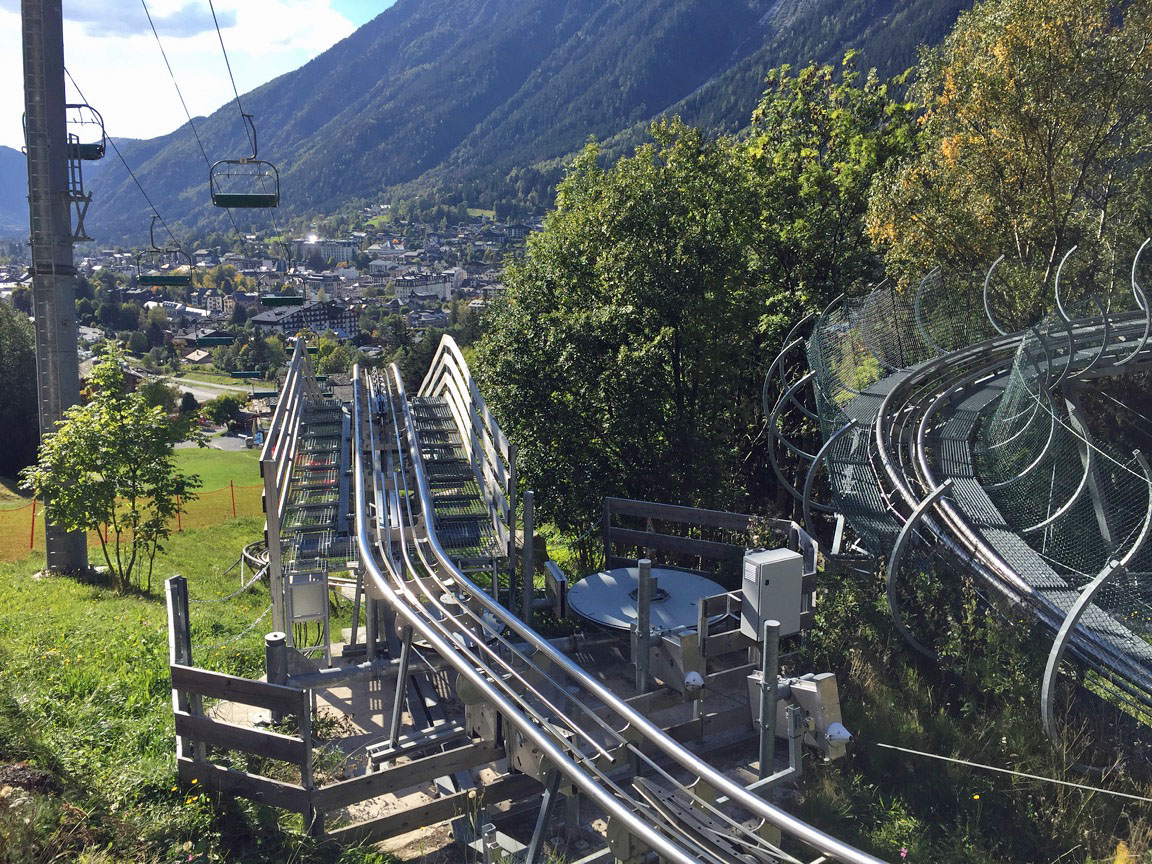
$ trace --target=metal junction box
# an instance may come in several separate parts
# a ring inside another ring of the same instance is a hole
[[[781,623],[781,637],[799,633],[802,600],[803,556],[795,551],[784,549],[748,551],[743,560],[741,633],[757,642],[762,638],[763,621],[774,619]]]

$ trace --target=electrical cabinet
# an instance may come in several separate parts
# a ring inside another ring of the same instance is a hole
[[[758,642],[763,634],[763,621],[775,619],[781,623],[781,637],[799,633],[802,601],[803,556],[796,551],[784,549],[748,551],[743,562],[741,632]]]

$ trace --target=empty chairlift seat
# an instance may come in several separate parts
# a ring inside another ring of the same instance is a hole
[[[106,136],[103,120],[98,111],[86,104],[67,104],[66,109],[67,135],[68,146],[67,150],[69,159],[74,160],[95,161],[103,158],[106,150]]]
[[[192,263],[189,255],[179,248],[145,250],[137,255],[137,277],[139,285],[145,287],[184,287],[192,284]]]
[[[278,207],[280,199],[279,178],[277,170],[270,162],[256,159],[243,158],[232,160],[221,160],[212,165],[210,172],[210,181],[212,201],[215,206],[226,208],[271,208]]]
[[[242,114],[253,151],[250,157],[219,160],[210,167],[210,189],[213,205],[225,208],[269,208],[278,207],[280,199],[279,173],[272,163],[259,159],[256,131],[251,114]]]

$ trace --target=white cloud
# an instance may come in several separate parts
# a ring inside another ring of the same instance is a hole
[[[109,133],[118,137],[152,137],[177,129],[186,119],[141,6],[130,3],[108,3],[104,0],[67,0],[65,7],[65,62],[90,103],[102,113]],[[299,66],[351,33],[356,25],[332,8],[332,0],[219,0],[215,4],[235,78],[241,94]],[[148,5],[192,116],[207,115],[232,98],[232,90],[206,0],[151,0]],[[0,0],[0,81],[22,82],[20,23],[16,0]],[[0,145],[22,146],[23,87],[0,87]]]

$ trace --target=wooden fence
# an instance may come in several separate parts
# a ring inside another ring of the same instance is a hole
[[[400,791],[464,769],[489,764],[506,757],[504,745],[480,740],[385,769],[321,786],[315,784],[310,691],[196,668],[192,664],[186,579],[177,575],[166,581],[169,629],[170,667],[179,779],[186,783],[196,782],[215,792],[232,794],[301,814],[313,835],[324,834],[325,813],[386,794]],[[433,801],[417,810],[407,810],[335,830],[329,836],[342,842],[385,836],[419,826],[419,818],[440,821],[473,807],[474,789]],[[265,710],[277,717],[288,715],[297,718],[299,733],[293,735],[231,723],[208,715],[204,709],[204,699],[214,699]],[[211,761],[221,750],[289,763],[300,770],[298,784]],[[530,792],[535,780],[520,776],[500,782],[486,797],[490,801],[515,798]]]
[[[621,498],[606,497],[604,501],[603,534],[606,568],[636,566],[638,557],[652,558],[654,566],[681,567],[717,580],[726,590],[739,590],[743,560],[748,544],[748,534],[758,521],[750,515]],[[802,597],[801,628],[806,629],[813,625],[813,593],[816,589],[816,548],[814,542],[794,523],[784,520],[764,520],[764,526],[779,537],[780,542],[803,554],[805,558]]]
[[[262,515],[261,486],[232,486],[197,494],[197,498],[184,504],[182,512],[171,528],[176,532],[212,527],[234,518]],[[43,507],[38,503],[30,502],[19,507],[0,509],[0,561],[16,561],[24,559],[35,551],[44,552]],[[94,532],[89,532],[89,547],[99,548],[99,536]]]

